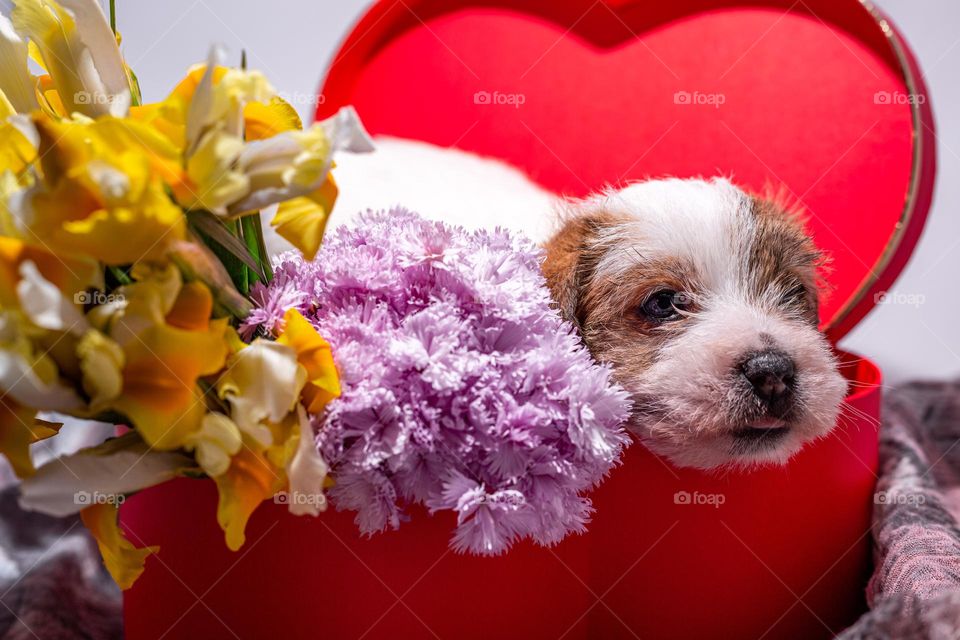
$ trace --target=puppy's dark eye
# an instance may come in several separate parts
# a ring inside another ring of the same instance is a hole
[[[655,292],[646,299],[639,308],[640,315],[646,318],[660,322],[680,318],[680,312],[687,309],[690,305],[689,295],[684,293],[668,289],[664,289]]]

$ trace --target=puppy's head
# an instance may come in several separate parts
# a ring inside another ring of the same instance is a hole
[[[545,276],[562,313],[579,327],[584,342],[598,360],[612,365],[616,379],[634,396],[632,426],[648,447],[680,465],[707,468],[730,463],[742,465],[785,461],[806,443],[827,433],[834,425],[846,388],[829,345],[817,328],[817,273],[822,259],[799,219],[774,201],[752,197],[721,178],[709,181],[669,179],[645,182],[569,204],[560,229],[546,245]]]

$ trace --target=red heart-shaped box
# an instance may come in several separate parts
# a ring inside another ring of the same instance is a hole
[[[330,68],[318,117],[353,103],[370,132],[423,140],[506,159],[558,194],[583,195],[607,184],[651,176],[730,175],[747,188],[781,187],[805,205],[818,244],[831,255],[833,292],[822,307],[823,328],[835,342],[863,317],[899,273],[917,241],[930,201],[934,171],[934,134],[930,106],[915,61],[889,22],[867,3],[854,0],[621,0],[384,0],[372,8],[348,37]],[[870,519],[876,475],[880,372],[865,358],[841,354],[851,392],[838,428],[783,467],[713,474],[675,468],[636,444],[595,496],[596,514],[588,533],[547,550],[525,542],[499,559],[458,556],[447,549],[453,517],[418,512],[397,531],[362,539],[348,513],[329,512],[316,519],[291,517],[280,504],[264,504],[249,523],[246,546],[236,554],[227,551],[215,519],[215,490],[211,482],[182,480],[140,493],[124,504],[121,521],[133,540],[162,547],[125,599],[127,637],[360,638],[827,638],[854,621],[865,608],[864,591],[870,571]]]

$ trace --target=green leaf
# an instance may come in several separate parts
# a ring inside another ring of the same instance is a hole
[[[211,213],[206,211],[191,211],[187,214],[190,225],[205,236],[228,251],[236,258],[254,271],[258,271],[258,265],[247,247],[238,236],[234,224],[229,226]]]
[[[241,233],[248,249],[260,268],[255,273],[258,281],[269,283],[273,276],[269,256],[266,249],[260,213],[256,212],[240,218]]]
[[[258,264],[240,237],[237,222],[231,221],[226,223],[207,211],[190,211],[187,215],[190,226],[207,246],[211,249],[223,265],[237,289],[244,297],[248,294],[251,274],[259,271]]]
[[[142,103],[142,95],[140,85],[137,77],[133,70],[128,67],[127,69],[128,81],[131,91],[131,106],[140,106]]]

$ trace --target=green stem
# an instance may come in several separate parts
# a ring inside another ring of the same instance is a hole
[[[273,274],[268,253],[266,249],[260,211],[240,218],[243,238],[248,249],[261,269],[261,273],[257,275],[267,284],[272,280]]]
[[[117,32],[116,23],[116,13],[115,0],[109,0],[110,20],[110,26],[115,36],[116,36]]]
[[[271,259],[266,247],[262,227],[262,223],[259,211],[256,215],[257,219],[257,235],[258,247],[261,257],[261,268],[263,269],[265,280],[265,284],[269,284],[273,278],[273,273]]]

